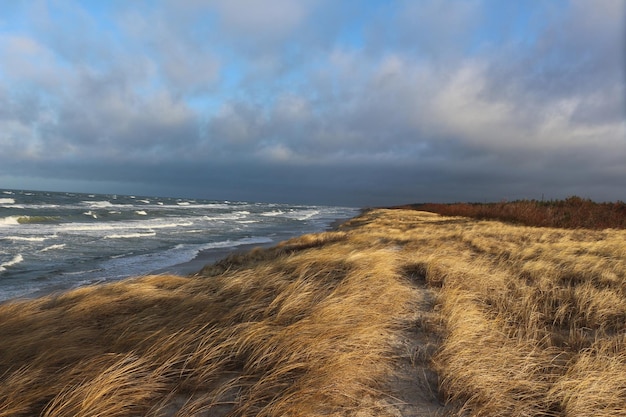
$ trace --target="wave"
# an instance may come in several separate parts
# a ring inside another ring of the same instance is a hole
[[[83,213],[84,215],[89,216],[95,219],[99,218],[98,217],[97,214],[93,212],[90,210],[88,211]]]
[[[156,236],[156,232],[148,232],[146,233],[137,233],[119,234],[115,234],[104,236],[104,239],[115,239],[134,238],[151,237]]]
[[[24,260],[23,256],[20,254],[16,254],[13,259],[4,263],[0,264],[0,272],[5,271],[7,267],[10,267],[20,263]]]
[[[197,249],[196,256],[200,251],[212,249],[233,248],[244,245],[272,243],[274,240],[268,237],[262,236],[260,237],[252,237],[242,238],[234,241],[229,239],[227,240],[209,243],[205,244],[201,244]],[[181,248],[186,246],[185,244],[181,244],[176,247]]]
[[[286,217],[291,218],[302,221],[303,220],[307,220],[314,216],[320,214],[320,211],[315,209],[311,209],[307,210],[298,210],[287,214]]]
[[[268,212],[260,213],[261,216],[270,217],[274,217],[281,216],[287,218],[301,221],[310,219],[312,217],[320,214],[320,210],[315,209],[295,210],[291,210],[287,212],[280,210],[273,210]]]
[[[0,218],[0,225],[17,225],[19,224],[18,219],[21,217],[19,216],[7,216],[9,217]]]
[[[155,271],[166,268],[193,260],[200,252],[213,249],[234,248],[242,245],[251,244],[262,244],[274,242],[271,238],[263,236],[264,237],[251,237],[234,240],[229,239],[221,241],[202,244],[193,244],[181,243],[165,251],[149,253],[139,255],[118,257],[109,259],[100,265],[101,269],[106,272],[106,275],[99,275],[104,278],[117,278],[131,276],[139,274],[144,274],[148,271]]]
[[[147,212],[143,210],[138,210],[134,212],[138,215],[146,216],[147,214]]]
[[[237,240],[233,242],[229,240],[229,241],[226,242],[230,242],[232,247],[251,244],[257,244],[272,243],[273,241],[274,240],[268,237],[250,237],[248,238],[244,238]]]
[[[73,232],[106,231],[114,230],[117,231],[141,230],[164,229],[191,226],[195,222],[184,219],[177,221],[170,219],[149,219],[147,220],[137,220],[121,222],[105,222],[83,223],[67,223],[57,226],[55,230],[69,233]]]
[[[60,221],[60,217],[54,216],[19,216],[16,221],[20,224],[31,224],[52,223],[57,223]]]
[[[65,244],[56,244],[44,248],[39,251],[40,252],[46,252],[51,250],[55,250],[62,249],[67,245]]]
[[[35,237],[15,236],[5,236],[7,237],[2,237],[2,239],[16,241],[41,242],[56,236],[45,236]]]
[[[136,206],[132,204],[119,204],[113,203],[107,200],[101,201],[81,201],[80,204],[83,207],[87,206],[92,209],[101,209],[114,208],[127,207],[131,208]]]
[[[15,204],[15,199],[11,198],[0,198],[0,205],[11,205]]]
[[[86,205],[92,208],[108,208],[114,206],[112,205],[114,204],[109,201],[81,201],[81,204]]]
[[[261,213],[260,216],[273,217],[278,216],[283,214],[285,213],[281,210],[273,210],[273,211]]]
[[[172,228],[181,227],[192,226],[194,223],[191,221],[181,221],[183,222],[172,223],[152,224],[151,223],[149,227],[152,229],[157,228],[157,229],[162,228]]]

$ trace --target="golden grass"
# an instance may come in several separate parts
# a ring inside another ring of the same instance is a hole
[[[87,287],[35,300],[11,302],[0,306],[0,416],[53,416],[206,415],[276,416],[281,415],[353,415],[358,410],[366,415],[391,415],[393,408],[380,400],[393,353],[392,340],[411,301],[410,287],[398,271],[397,261],[379,250],[357,251],[346,242],[345,233],[337,232],[293,240],[268,251],[256,250],[233,261],[219,275],[188,278],[169,276],[147,276],[95,287]],[[206,271],[218,269],[224,262]]]
[[[626,415],[626,231],[609,229],[596,231],[582,229],[572,230],[513,226],[498,222],[439,216],[432,214],[388,211],[368,213],[373,221],[364,227],[371,228],[370,239],[396,243],[424,271],[425,279],[433,288],[438,288],[438,306],[445,335],[434,362],[440,375],[442,396],[458,405],[457,415],[492,416],[606,416]]]
[[[403,346],[414,361],[429,365],[432,351],[437,350],[432,364],[439,374],[440,396],[450,404],[441,414],[481,416],[626,416],[626,231],[536,228],[405,210],[372,210],[344,224],[338,231],[300,237],[271,248],[234,255],[204,269],[194,277],[146,276],[27,301],[14,301],[0,305],[0,416],[331,416],[402,416],[390,382],[397,370],[399,335],[418,326],[420,335],[433,334],[439,346]],[[415,292],[418,287],[435,295],[434,309]],[[430,390],[426,385],[414,384],[416,390]],[[434,313],[436,321],[423,318]]]

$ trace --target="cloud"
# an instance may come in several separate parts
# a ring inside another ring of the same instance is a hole
[[[0,26],[0,110],[0,175],[77,178],[120,184],[126,182],[174,193],[213,192],[225,198],[311,200],[357,204],[436,200],[520,198],[553,192],[555,197],[571,191],[596,198],[620,198],[624,190],[619,178],[626,177],[624,39],[624,4],[619,0],[551,2],[519,6],[489,1],[362,2],[288,1],[272,4],[244,0],[210,2],[106,3],[95,8],[86,3],[74,11],[68,3],[41,3],[13,8],[11,21],[24,23]]]

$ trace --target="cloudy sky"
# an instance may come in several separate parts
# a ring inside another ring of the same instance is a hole
[[[622,0],[341,0],[12,1],[0,0],[0,188],[120,193],[236,200],[371,206],[413,202],[490,201],[577,195],[602,201],[626,200],[626,3]]]

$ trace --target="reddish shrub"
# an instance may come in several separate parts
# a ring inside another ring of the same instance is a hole
[[[492,219],[531,226],[554,227],[573,229],[577,228],[600,229],[611,228],[622,229],[626,228],[626,203],[620,201],[614,202],[596,203],[589,199],[573,196],[563,200],[540,201],[536,200],[519,200],[510,202],[488,203],[454,203],[450,204],[432,203],[414,204],[396,207],[427,211],[450,216],[461,216],[482,219]]]

